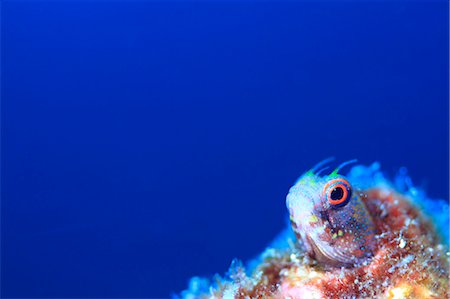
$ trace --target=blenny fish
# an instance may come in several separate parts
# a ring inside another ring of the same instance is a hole
[[[373,255],[376,249],[376,227],[366,205],[363,200],[366,195],[361,191],[354,188],[346,178],[338,173],[341,168],[353,161],[343,163],[329,175],[321,177],[319,172],[314,172],[329,160],[320,163],[304,174],[290,190],[287,199],[287,204],[293,229],[305,247],[308,253],[318,261],[332,266],[350,266],[362,262]]]
[[[449,216],[448,201],[429,199],[424,191],[414,186],[405,169],[401,169],[393,181],[388,180],[381,171],[378,162],[368,166],[356,165],[345,176],[341,174],[343,168],[354,161],[343,162],[329,174],[323,174],[332,159],[327,159],[303,174],[289,191],[286,200],[290,224],[260,256],[245,266],[237,260],[233,261],[229,271],[225,277],[216,276],[213,280],[197,277],[191,278],[189,288],[174,298],[297,298],[301,299],[330,298],[450,298],[449,283],[449,261],[448,240]]]

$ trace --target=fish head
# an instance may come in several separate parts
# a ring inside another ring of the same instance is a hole
[[[287,195],[286,204],[289,211],[292,228],[308,253],[319,262],[329,265],[338,266],[351,266],[359,263],[372,255],[375,249],[375,227],[370,214],[363,200],[364,194],[361,190],[357,190],[345,176],[338,174],[336,170],[330,174],[322,176],[314,171],[310,170],[300,177]]]

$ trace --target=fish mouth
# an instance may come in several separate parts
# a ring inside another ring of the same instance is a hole
[[[306,234],[306,242],[308,243],[306,247],[310,256],[319,262],[323,264],[328,265],[339,267],[351,267],[356,263],[355,257],[344,253],[339,250],[332,245],[326,242],[319,240],[317,242],[310,236]]]

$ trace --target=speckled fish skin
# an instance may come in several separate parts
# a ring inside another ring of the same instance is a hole
[[[290,218],[293,229],[300,241],[305,247],[308,253],[318,261],[326,265],[351,267],[362,262],[372,256],[377,246],[375,237],[376,229],[369,213],[361,197],[367,196],[361,191],[353,190],[351,197],[345,206],[335,208],[328,203],[324,190],[328,182],[339,180],[348,181],[344,176],[334,174],[330,176],[319,176],[311,172],[306,172],[289,191],[286,202],[290,214]]]

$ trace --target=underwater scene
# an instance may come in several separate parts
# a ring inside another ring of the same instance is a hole
[[[85,1],[6,0],[1,2],[1,253],[0,298],[294,298],[449,298],[449,3],[443,0],[346,1],[342,0],[294,1],[221,0],[203,1]]]

